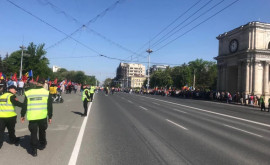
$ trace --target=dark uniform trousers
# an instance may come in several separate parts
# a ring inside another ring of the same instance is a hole
[[[92,102],[93,101],[93,97],[94,93],[90,93],[90,101]]]
[[[88,103],[87,99],[84,99],[83,103],[84,109],[84,115],[87,115],[87,110],[88,108],[87,105],[88,107]]]
[[[4,118],[0,118],[0,142],[3,142],[4,140],[4,132],[6,127],[7,127],[9,135],[10,142],[14,142],[16,138],[15,131],[15,125],[17,121],[17,116],[13,116],[15,117]]]
[[[46,135],[46,130],[48,127],[47,118],[44,119],[36,120],[29,121],[29,125],[28,127],[31,133],[31,141],[30,143],[33,148],[37,148],[38,147],[38,143],[42,144],[40,145],[45,145],[47,144]],[[39,141],[38,138],[38,131],[39,133]]]

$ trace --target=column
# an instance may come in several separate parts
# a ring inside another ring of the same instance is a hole
[[[246,62],[245,71],[245,85],[244,83],[245,88],[243,89],[245,89],[245,93],[247,94],[250,93],[250,82],[249,84],[250,80],[250,63],[248,62]]]
[[[242,92],[242,65],[241,67],[242,63],[241,61],[239,62],[238,63],[238,77],[237,81],[238,79],[237,84],[237,90],[238,92]]]
[[[269,93],[269,88],[268,84],[269,80],[269,62],[268,64],[265,60],[264,70],[264,74],[263,78],[264,76],[263,80],[264,78],[263,85],[263,93],[266,95],[270,94]]]
[[[223,65],[223,69],[221,70],[223,70],[222,77],[222,90],[225,91],[226,89],[226,67],[227,66]]]
[[[258,75],[258,64],[261,62],[257,61],[254,61],[253,68],[253,76],[254,74],[253,79],[253,91],[254,95],[258,94],[259,93],[258,88],[258,84],[255,82],[258,81],[259,76]]]

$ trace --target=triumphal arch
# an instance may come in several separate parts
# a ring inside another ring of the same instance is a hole
[[[220,35],[216,38],[219,40],[219,51],[218,56],[214,58],[217,60],[218,70],[217,91],[228,91],[233,93],[238,92],[243,92],[247,94],[261,95],[270,96],[269,85],[269,78],[270,50],[270,23],[255,22],[251,22],[247,24]]]

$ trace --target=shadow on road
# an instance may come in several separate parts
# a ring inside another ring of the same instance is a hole
[[[21,138],[20,142],[20,146],[25,149],[26,149],[27,153],[30,154],[31,154],[30,138],[30,135],[27,135],[20,137]]]
[[[75,114],[82,116],[83,114],[83,113],[76,111],[70,111],[73,112]]]

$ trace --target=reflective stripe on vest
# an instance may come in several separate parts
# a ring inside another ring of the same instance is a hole
[[[84,101],[86,97],[87,101],[89,101],[89,100],[86,95],[85,92],[86,91],[88,91],[88,95],[89,93],[88,89],[84,89],[82,97],[82,101]]]
[[[41,89],[31,89],[25,92],[25,96],[27,97],[27,119],[30,120],[37,120],[47,118],[48,111],[47,108],[48,99],[49,95],[49,91],[43,88],[39,88]]]
[[[13,117],[17,115],[15,111],[15,106],[13,106],[10,100],[10,97],[14,95],[15,94],[10,93],[6,93],[1,96],[0,97],[0,118],[6,118]]]

